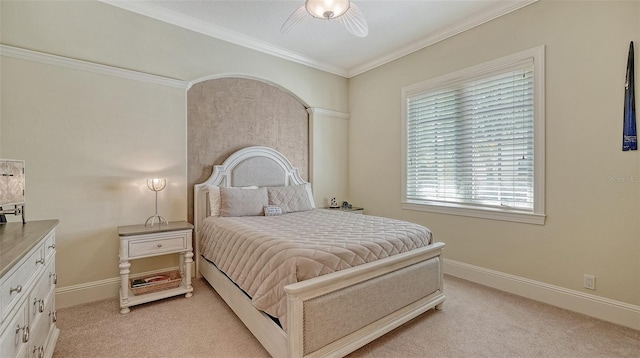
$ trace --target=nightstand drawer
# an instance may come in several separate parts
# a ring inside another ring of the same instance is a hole
[[[176,235],[169,236],[165,238],[160,238],[141,240],[135,240],[129,241],[129,257],[136,257],[150,255],[155,255],[163,253],[169,253],[187,249],[187,234],[182,234],[178,236]]]

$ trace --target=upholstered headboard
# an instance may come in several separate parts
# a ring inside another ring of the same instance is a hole
[[[221,165],[215,165],[212,174],[205,182],[194,185],[194,216],[196,256],[196,269],[199,269],[199,253],[200,229],[203,221],[210,213],[208,194],[210,186],[229,187],[242,187],[251,186],[266,187],[296,185],[308,183],[299,175],[298,171],[283,154],[271,148],[260,146],[251,146],[232,153]]]
[[[275,149],[283,154],[298,168],[301,177],[308,181],[309,153],[309,115],[305,103],[286,89],[262,80],[240,77],[223,77],[210,79],[195,83],[187,92],[187,162],[188,204],[187,217],[190,222],[195,223],[192,191],[195,184],[205,181],[212,173],[214,165],[221,164],[233,152],[249,146],[264,146]]]

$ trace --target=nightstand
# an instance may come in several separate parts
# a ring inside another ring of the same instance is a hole
[[[360,207],[356,207],[354,206],[350,208],[344,208],[340,207],[338,208],[333,208],[325,207],[325,209],[342,212],[349,212],[357,214],[363,214],[364,208]]]
[[[167,224],[150,226],[141,225],[125,226],[118,227],[118,233],[120,241],[120,262],[119,266],[121,279],[120,290],[120,305],[122,314],[130,313],[129,307],[140,304],[182,294],[187,298],[192,296],[193,288],[191,282],[191,266],[193,254],[192,245],[192,235],[193,225],[187,222],[171,222]],[[131,260],[168,254],[180,254],[180,264],[179,268],[182,279],[178,287],[163,290],[144,294],[134,295],[130,288],[129,279]]]

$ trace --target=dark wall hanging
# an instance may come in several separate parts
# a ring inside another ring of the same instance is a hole
[[[622,151],[637,150],[637,137],[635,107],[634,70],[634,52],[633,41],[630,42],[629,50],[626,74],[625,89],[624,115],[623,134],[623,140]]]

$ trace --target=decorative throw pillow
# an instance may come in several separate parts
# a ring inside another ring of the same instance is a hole
[[[302,185],[297,185],[278,187],[271,187],[267,188],[269,200],[269,205],[275,205],[280,207],[283,214],[287,213],[310,210],[314,208],[313,200],[311,195],[310,184],[300,184]]]
[[[212,185],[209,185],[209,198],[210,216],[214,216],[216,217],[220,216],[220,205],[221,201],[220,194],[220,187]]]
[[[282,209],[278,206],[273,205],[269,205],[264,207],[264,215],[267,216],[278,216],[282,214]]]
[[[214,216],[216,217],[220,216],[220,205],[221,201],[220,194],[220,187],[213,185],[209,185],[209,194],[208,192],[209,200],[210,216]],[[239,189],[258,189],[258,186],[250,186],[248,187],[236,187]]]
[[[220,216],[226,217],[235,216],[260,216],[264,214],[264,206],[268,205],[268,197],[266,188],[252,189],[246,189],[221,187],[220,190],[221,205],[220,203]]]

